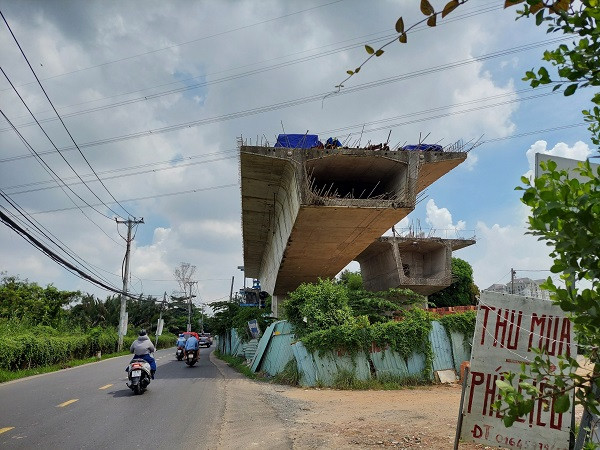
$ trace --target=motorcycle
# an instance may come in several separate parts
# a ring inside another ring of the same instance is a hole
[[[176,357],[178,361],[181,361],[183,359],[184,355],[184,348],[182,347],[178,347],[176,351]]]
[[[185,360],[186,364],[190,367],[194,366],[198,360],[198,350],[186,350],[185,353]]]
[[[126,383],[129,388],[137,395],[142,394],[150,383],[151,379],[151,368],[149,363],[143,359],[133,359],[130,363],[128,369],[128,375],[129,383]]]

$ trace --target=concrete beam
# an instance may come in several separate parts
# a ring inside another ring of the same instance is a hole
[[[372,291],[380,291],[392,288],[407,288],[423,295],[429,295],[449,286],[452,282],[451,259],[453,250],[457,250],[476,243],[474,239],[445,239],[434,237],[430,238],[400,237],[385,236],[376,240],[356,258],[360,265],[364,289]]]
[[[315,282],[319,278],[332,278],[376,239],[414,209],[417,193],[466,159],[466,153],[458,152],[383,151],[359,149],[298,149],[240,146],[240,155],[244,264],[246,276],[260,279],[264,290],[272,294],[284,296],[303,282]]]

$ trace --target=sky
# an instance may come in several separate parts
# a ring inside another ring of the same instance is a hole
[[[334,137],[377,143],[390,139],[391,144],[479,142],[465,162],[430,186],[420,204],[397,228],[413,226],[448,237],[476,237],[477,244],[454,254],[473,265],[475,283],[483,290],[495,282],[508,283],[512,267],[518,277],[545,278],[551,265],[548,247],[525,233],[528,213],[516,190],[521,176],[531,173],[535,152],[582,159],[595,154],[580,111],[587,107],[591,93],[582,89],[569,98],[545,88],[532,89],[522,79],[526,71],[540,66],[543,50],[557,47],[561,34],[548,35],[531,20],[516,20],[515,8],[504,10],[502,0],[470,0],[432,27],[418,26],[408,34],[408,44],[391,43],[380,57],[371,59],[335,96],[335,86],[366,59],[365,43],[375,48],[394,38],[396,20],[402,15],[406,28],[423,19],[417,0],[365,2],[360,0],[282,1],[66,1],[0,0],[0,9],[29,62],[31,69],[4,22],[0,22],[0,108],[19,133],[0,117],[0,187],[7,198],[0,198],[0,211],[25,221],[22,211],[95,276],[120,289],[127,227],[116,223],[115,216],[141,218],[131,247],[129,291],[159,297],[179,291],[173,272],[182,261],[195,265],[195,302],[208,304],[228,297],[233,275],[235,291],[243,286],[240,186],[237,141],[273,144],[278,133],[317,133],[322,141]],[[33,247],[7,226],[0,226],[0,272],[64,290],[80,290],[104,298],[111,293],[73,275]],[[446,1],[431,1],[437,11]]]

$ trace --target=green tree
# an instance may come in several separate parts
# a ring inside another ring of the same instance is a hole
[[[345,286],[329,280],[319,280],[316,284],[303,283],[294,291],[289,294],[289,298],[284,304],[284,314],[286,318],[294,327],[298,336],[315,331],[325,329],[352,321],[353,315],[349,303],[347,290]]]
[[[363,283],[361,271],[353,272],[349,270],[344,270],[339,277],[339,283],[346,286],[349,290],[353,290],[355,291],[363,289]]]
[[[37,325],[57,326],[67,317],[66,306],[77,300],[80,296],[80,292],[61,291],[52,285],[43,288],[38,285],[27,280],[21,280],[17,277],[4,275],[0,283],[0,317],[12,317],[29,320]]]
[[[428,296],[429,302],[434,303],[436,307],[463,306],[476,304],[476,300],[479,290],[473,281],[473,270],[470,264],[462,259],[453,257],[452,260],[452,285]]]

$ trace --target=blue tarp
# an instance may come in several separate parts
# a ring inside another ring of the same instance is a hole
[[[318,135],[300,134],[280,134],[274,147],[294,148],[307,149],[314,148],[319,146],[319,142]]]
[[[403,147],[404,150],[413,151],[443,151],[443,147],[441,145],[433,144],[426,144],[422,143],[424,144],[412,145],[407,145]]]

